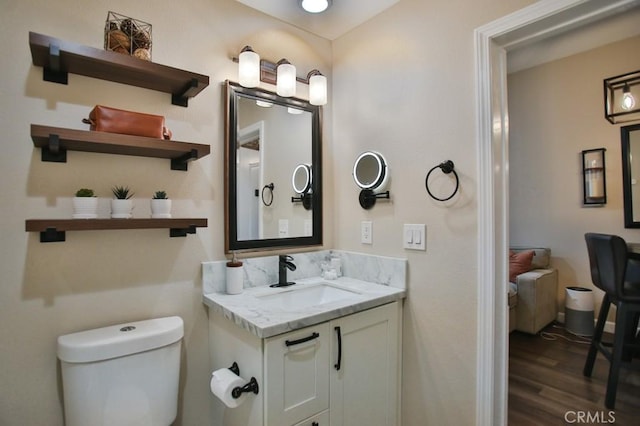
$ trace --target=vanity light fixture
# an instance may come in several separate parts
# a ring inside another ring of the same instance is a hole
[[[267,101],[261,100],[257,99],[259,100],[256,100],[256,105],[260,107],[267,108],[269,108],[273,106],[273,103]]]
[[[296,85],[297,81],[296,74],[296,68],[287,59],[281,59],[277,64],[276,88],[276,92],[279,96],[286,97],[292,97],[296,95]]]
[[[290,63],[287,59],[282,59],[276,63],[263,59],[249,46],[245,46],[242,50],[238,58],[234,57],[233,61],[239,63],[239,84],[244,87],[251,88],[259,86],[260,82],[276,85],[276,92],[278,96],[285,97],[292,97],[296,96],[296,86],[298,82],[309,85],[309,102],[311,105],[320,106],[327,104],[327,78],[318,69],[314,69],[307,74],[306,78],[297,77],[296,72],[296,67]]]
[[[287,107],[287,111],[289,114],[298,115],[303,113],[304,111],[300,109],[291,107]]]
[[[306,12],[313,13],[319,13],[323,12],[328,9],[331,5],[332,1],[330,0],[299,0],[300,5]]]
[[[609,78],[604,80],[604,84],[605,118],[613,124],[638,120],[640,120],[640,102],[636,102],[640,94],[640,70]]]
[[[260,56],[249,46],[245,46],[241,51],[238,58],[239,68],[238,66],[239,76],[239,83],[244,87],[250,88],[257,87],[260,82]]]

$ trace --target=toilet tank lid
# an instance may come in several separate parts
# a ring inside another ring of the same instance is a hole
[[[172,316],[127,323],[78,332],[58,337],[57,356],[62,361],[73,363],[80,363],[104,360],[138,353],[162,347],[178,341],[183,337],[184,332],[183,319],[177,316]]]

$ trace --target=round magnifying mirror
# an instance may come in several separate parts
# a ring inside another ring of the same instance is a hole
[[[361,189],[376,190],[373,192],[383,191],[386,185],[388,178],[387,164],[383,156],[379,153],[371,151],[368,151],[361,154],[355,161],[353,169],[353,176],[356,183]]]
[[[295,192],[299,194],[305,194],[310,192],[312,183],[312,175],[311,166],[307,164],[299,164],[294,170],[292,176],[292,185]]]

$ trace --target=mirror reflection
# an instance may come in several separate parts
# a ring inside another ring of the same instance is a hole
[[[227,210],[227,228],[226,249],[231,250],[299,245],[321,244],[321,213],[319,200],[321,193],[318,179],[311,178],[320,174],[320,116],[319,107],[311,106],[308,102],[293,98],[282,98],[273,93],[259,89],[248,89],[227,81],[228,108],[227,113]],[[308,200],[308,206],[293,202],[295,197],[302,193]]]
[[[640,124],[627,126],[621,128],[622,151],[623,161],[623,182],[624,204],[625,228],[640,228],[640,128]]]
[[[311,188],[312,177],[311,173],[311,169],[310,165],[306,164],[299,164],[294,170],[292,178],[292,184],[294,191],[298,194],[304,194],[308,192]]]

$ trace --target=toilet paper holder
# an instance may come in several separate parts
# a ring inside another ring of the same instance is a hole
[[[257,381],[255,377],[251,377],[250,381],[245,385],[241,387],[240,386],[236,387],[232,390],[232,397],[236,399],[240,397],[244,393],[252,392],[255,394],[259,394],[259,386]],[[240,372],[238,364],[234,362],[228,369],[238,376],[240,376]]]

